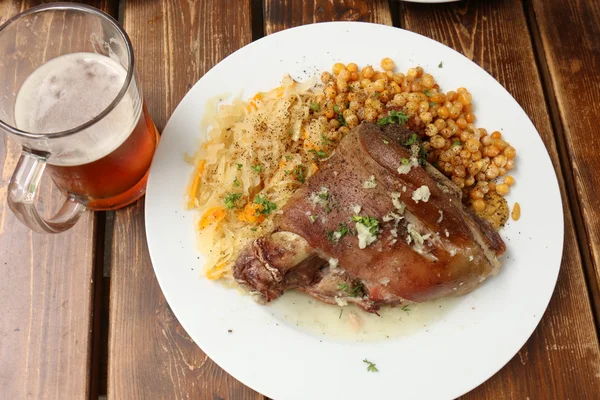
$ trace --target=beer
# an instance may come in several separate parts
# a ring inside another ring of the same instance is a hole
[[[50,155],[47,168],[56,184],[68,192],[87,198],[87,208],[94,210],[116,209],[133,202],[144,194],[148,171],[158,139],[158,133],[141,100],[134,98],[130,92],[138,93],[134,90],[127,92],[108,114],[86,129],[84,134],[73,135],[62,152]],[[108,57],[92,53],[72,53],[55,58],[38,67],[25,81],[20,89],[15,102],[15,121],[18,128],[33,133],[54,133],[76,128],[98,116],[112,104],[123,87],[127,73],[121,64]]]

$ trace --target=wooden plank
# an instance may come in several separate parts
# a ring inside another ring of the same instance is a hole
[[[263,397],[232,378],[211,361],[190,339],[172,313],[161,292],[154,274],[146,245],[143,215],[143,200],[134,205],[115,213],[111,276],[111,288],[109,322],[108,398],[120,399],[149,398],[183,399],[262,399]],[[138,78],[143,88],[150,113],[161,131],[177,104],[196,81],[216,63],[229,54],[251,41],[251,1],[239,1],[236,8],[219,0],[188,1],[153,1],[125,1],[123,9],[123,23],[132,40],[136,54]]]
[[[265,34],[269,34],[296,26],[318,22],[341,21],[360,21],[392,25],[392,18],[387,0],[375,0],[371,1],[361,0],[336,0],[332,1],[326,0],[264,0],[263,4],[264,14]]]
[[[95,215],[87,212],[74,228],[60,235],[44,235],[33,233],[18,221],[6,204],[7,185],[20,153],[19,147],[9,142],[3,136],[4,145],[0,147],[0,277],[0,307],[3,311],[0,320],[0,392],[5,399],[39,398],[48,399],[85,399],[89,397],[91,384],[90,376],[92,313],[94,289],[93,281],[95,233]],[[63,196],[47,178],[40,190],[40,199],[45,210],[56,210],[64,200]],[[0,24],[13,15],[43,1],[2,1],[0,5]],[[105,10],[112,10],[111,1],[103,0],[88,3]]]
[[[479,64],[498,80],[514,96],[534,122],[551,156],[562,190],[565,213],[565,246],[562,265],[556,290],[546,313],[532,337],[509,364],[491,379],[469,394],[464,398],[578,398],[594,398],[600,391],[598,372],[600,368],[600,352],[573,223],[556,145],[536,63],[526,19],[521,2],[517,0],[465,2],[433,7],[405,3],[401,21],[407,29],[423,34],[454,48]],[[594,104],[593,95],[584,101],[586,95],[574,88],[571,105]],[[571,45],[575,47],[581,36],[571,31],[572,25],[567,28],[563,20],[562,24],[568,31],[562,33],[572,37]],[[580,149],[584,148],[584,136],[580,136]],[[593,182],[590,169],[588,186]],[[596,159],[590,155],[587,164]],[[568,87],[565,74],[563,86]],[[541,23],[548,28],[549,20]],[[557,0],[549,3],[557,4],[562,2]],[[557,18],[553,23],[560,25]],[[537,1],[541,5],[547,1]],[[578,8],[577,15],[583,10]],[[590,146],[586,139],[585,146]]]
[[[555,125],[565,141],[561,147],[570,162],[572,173],[567,176],[568,186],[571,190],[573,206],[579,208],[576,221],[581,229],[580,240],[588,269],[588,277],[596,312],[596,324],[600,325],[600,189],[597,184],[598,180],[596,172],[600,165],[597,155],[600,150],[600,139],[596,133],[600,119],[600,106],[596,100],[600,94],[600,3],[596,1],[573,0],[569,1],[545,1],[533,0],[531,9],[534,19],[540,44],[543,48],[542,53],[546,60],[544,72],[549,91],[555,95],[556,102],[551,103],[555,110]]]

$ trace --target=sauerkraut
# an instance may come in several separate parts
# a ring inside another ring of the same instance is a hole
[[[206,256],[205,273],[209,279],[232,278],[232,268],[240,251],[248,242],[273,230],[273,220],[296,189],[318,170],[318,162],[327,158],[334,149],[338,138],[326,129],[327,121],[323,118],[311,118],[319,109],[314,97],[322,94],[322,89],[314,85],[314,81],[299,84],[286,75],[280,87],[265,93],[258,93],[248,101],[234,100],[232,104],[220,105],[216,113],[207,112],[208,120],[204,120],[202,124],[206,137],[193,156],[187,159],[196,166],[187,193],[186,208],[197,210],[197,228],[200,251]]]

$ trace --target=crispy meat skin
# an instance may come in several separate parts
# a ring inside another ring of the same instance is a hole
[[[400,144],[413,134],[397,126],[381,129],[373,124],[363,124],[353,130],[343,139],[334,153],[306,183],[294,193],[276,222],[279,231],[259,239],[247,247],[239,257],[234,268],[234,275],[237,280],[269,301],[281,295],[285,289],[299,288],[321,301],[332,303],[349,299],[369,311],[374,311],[382,304],[398,304],[406,301],[420,302],[446,296],[464,294],[476,288],[487,276],[497,274],[500,264],[497,257],[505,252],[505,246],[498,233],[468,210],[460,201],[460,191],[445,177],[430,165],[413,167],[406,175],[397,171],[403,159],[410,159],[411,151]],[[328,239],[327,231],[336,231],[342,223],[355,230],[355,223],[351,221],[354,205],[361,205],[360,215],[374,217],[380,221],[380,232],[376,241],[364,249],[358,249],[358,238],[350,233],[336,242]],[[352,298],[335,287],[344,282],[361,282],[368,294],[363,298]],[[320,192],[323,187],[329,190],[328,208],[311,200],[311,194]],[[413,200],[413,191],[426,185],[431,193],[428,202]],[[394,207],[391,193],[397,193],[405,208],[402,214]],[[383,217],[394,211],[403,219],[383,222]],[[365,189],[362,184],[371,177],[375,176],[376,188]],[[338,268],[326,267],[329,258],[338,259]],[[308,215],[317,217],[314,223]]]

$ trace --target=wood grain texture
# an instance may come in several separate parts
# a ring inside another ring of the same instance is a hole
[[[87,399],[90,395],[91,322],[92,318],[95,216],[88,211],[75,227],[65,233],[57,235],[42,235],[33,233],[17,220],[6,204],[7,186],[20,153],[19,147],[7,141],[3,134],[0,149],[0,301],[1,316],[0,323],[0,397],[7,399]],[[47,178],[40,190],[40,200],[46,212],[57,209],[65,199]],[[0,6],[0,23],[17,13],[41,2],[37,1],[1,1]],[[112,10],[111,1],[89,1],[89,3],[105,10]]]
[[[588,275],[595,305],[597,327],[600,325],[600,190],[597,172],[600,167],[600,161],[597,156],[600,149],[600,139],[597,134],[600,123],[600,104],[596,101],[600,95],[600,2],[580,0],[560,1],[545,1],[533,0],[531,10],[546,63],[545,76],[549,91],[555,96],[556,121],[555,125],[564,139],[564,150],[572,168],[572,172],[567,178],[573,197],[574,207],[579,207],[579,222],[583,233],[580,237],[588,266]]]
[[[263,1],[265,34],[270,34],[296,26],[319,22],[340,21],[357,21],[370,22],[391,25],[392,21],[387,0],[267,0]]]
[[[133,206],[115,213],[112,252],[111,285],[109,324],[108,399],[197,399],[201,400],[230,399],[262,399],[263,397],[240,383],[224,372],[203,353],[188,336],[174,316],[162,295],[154,274],[146,245],[143,215],[143,200]],[[213,0],[191,1],[127,1],[123,6],[123,23],[132,40],[136,54],[138,78],[143,88],[150,113],[161,131],[177,104],[196,81],[209,69],[224,57],[252,40],[250,1],[229,1]]]
[[[561,269],[556,290],[545,315],[531,338],[507,366],[487,382],[464,397],[473,399],[522,398],[553,398],[592,399],[600,392],[600,352],[578,247],[556,146],[526,20],[521,2],[517,0],[499,0],[495,1],[470,1],[434,7],[422,5],[404,4],[401,21],[406,28],[437,40],[459,51],[480,65],[499,81],[515,98],[534,122],[551,156],[560,183],[565,213],[565,245]],[[542,2],[558,4],[560,0]]]

